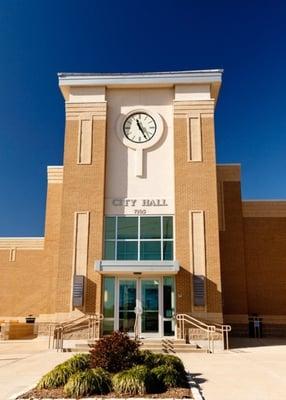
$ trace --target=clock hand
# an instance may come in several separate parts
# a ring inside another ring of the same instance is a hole
[[[147,136],[146,136],[144,131],[138,119],[136,119],[137,125],[139,129],[142,133],[145,139],[148,139]]]

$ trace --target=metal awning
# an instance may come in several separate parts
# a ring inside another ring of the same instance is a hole
[[[151,275],[149,274],[162,275],[173,275],[178,273],[179,269],[179,262],[175,260],[169,261],[136,261],[130,260],[126,261],[116,260],[100,260],[95,262],[95,271],[99,272],[104,275],[136,274],[134,275],[142,274]]]

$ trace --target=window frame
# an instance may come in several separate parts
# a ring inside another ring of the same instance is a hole
[[[169,260],[164,260],[164,242],[170,242],[173,244],[172,253],[173,256],[171,260],[175,260],[174,247],[174,215],[145,215],[141,216],[127,215],[105,215],[105,219],[108,218],[115,218],[115,235],[114,239],[106,239],[104,231],[104,259],[107,260],[105,257],[105,242],[114,242],[114,258],[111,260],[118,261],[117,254],[118,246],[118,242],[137,242],[137,260],[134,261],[144,261],[144,259],[141,259],[141,242],[160,242],[160,261],[171,261]],[[121,217],[125,218],[136,217],[138,222],[137,225],[137,238],[133,239],[118,239],[118,218],[123,218]],[[160,230],[161,236],[159,239],[147,238],[141,238],[141,218],[151,218],[154,217],[160,218]],[[164,232],[164,217],[168,217],[172,219],[172,238],[163,238]],[[105,223],[104,228],[105,230]]]

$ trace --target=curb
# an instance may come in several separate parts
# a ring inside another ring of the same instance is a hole
[[[198,385],[193,378],[191,373],[187,372],[188,381],[193,397],[194,400],[205,400],[205,399],[202,395],[201,390]],[[20,396],[31,390],[35,388],[35,384],[32,385],[11,396],[8,400],[15,400],[19,398],[18,400],[28,400],[26,399],[21,399],[21,397]],[[111,398],[105,399],[103,400],[155,400],[151,397],[146,397],[138,398],[140,397],[132,398],[133,397],[124,398],[120,397],[122,398]],[[80,399],[77,400],[102,400],[104,399],[102,397],[96,397],[86,398],[87,397]],[[158,398],[158,400],[181,400],[183,399],[171,398]],[[54,399],[48,398],[42,398],[42,400],[52,400]],[[62,399],[61,399],[60,398],[55,400],[69,400],[69,399],[68,398]],[[74,400],[75,399],[70,399],[70,400]]]
[[[188,380],[192,393],[194,400],[205,400],[205,399],[202,394],[202,392],[199,386],[194,379],[191,373],[189,371],[188,373]]]

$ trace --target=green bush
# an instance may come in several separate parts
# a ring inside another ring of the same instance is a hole
[[[90,354],[82,353],[75,355],[60,365],[64,365],[71,369],[75,372],[79,371],[83,371],[89,368],[90,366],[90,360],[91,362]]]
[[[172,355],[164,354],[159,354],[151,353],[153,352],[146,350],[144,350],[140,352],[139,361],[139,363],[146,365],[148,368],[152,369],[158,366],[165,365],[172,365],[179,372],[185,372],[183,363],[182,362],[178,357]]]
[[[68,381],[64,387],[64,393],[69,396],[73,396],[77,397],[95,394],[105,394],[110,391],[112,386],[110,377],[108,372],[104,371],[101,367],[96,369],[90,369],[85,371],[81,371],[76,373],[70,377]]]
[[[163,365],[171,366],[181,374],[184,374],[185,376],[185,369],[183,363],[179,357],[173,355],[169,355],[160,355],[162,356],[161,360]]]
[[[38,381],[37,388],[40,389],[44,389],[55,388],[63,385],[67,382],[69,378],[74,372],[74,371],[67,367],[61,364],[57,366],[52,370],[43,376],[39,382]]]
[[[120,372],[114,375],[112,381],[114,390],[117,394],[122,395],[140,395],[142,396],[153,391],[154,391],[155,383],[154,377],[150,370],[146,366],[142,365],[138,365],[126,371]]]
[[[160,383],[166,387],[188,387],[185,369],[181,359],[175,356],[166,354],[156,354],[147,350],[140,352],[140,363],[145,365],[155,373],[156,378]]]
[[[139,354],[139,342],[131,339],[129,337],[126,333],[120,332],[114,332],[113,334],[107,337],[104,337],[97,341],[95,345],[91,348],[90,352],[91,356],[91,367],[95,368],[99,367],[103,368],[112,373],[115,373],[130,368],[136,364]]]
[[[151,369],[161,364],[161,354],[156,354],[148,350],[141,350],[139,354],[138,360],[137,363],[146,365],[149,369]]]
[[[41,389],[55,388],[66,384],[70,376],[79,371],[85,370],[89,368],[90,362],[90,354],[77,354],[72,357],[63,363],[58,365],[52,370],[43,376],[37,385],[38,388]]]
[[[157,367],[153,368],[151,372],[154,374],[157,380],[160,384],[166,388],[175,387],[186,387],[187,382],[185,373],[181,374],[179,371],[174,368],[174,366],[165,364]]]

